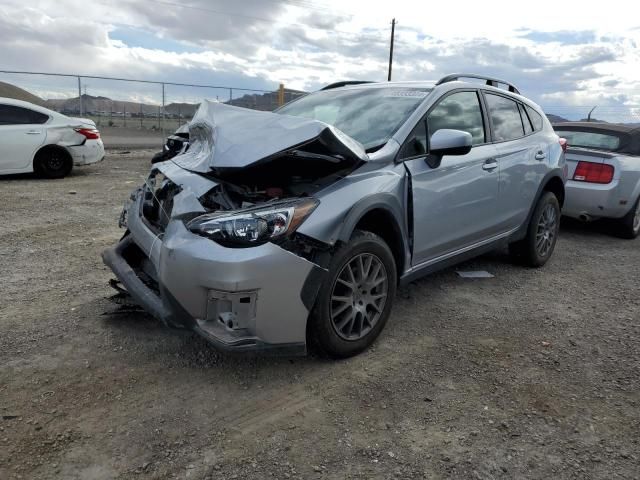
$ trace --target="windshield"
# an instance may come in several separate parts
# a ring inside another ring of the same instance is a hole
[[[316,92],[308,95],[279,109],[277,113],[313,119],[332,125],[359,142],[367,149],[380,146],[386,143],[429,93],[430,89],[402,87],[394,87],[374,88],[339,89]]]
[[[620,137],[614,134],[608,134],[585,131],[573,131],[558,129],[556,129],[556,133],[567,140],[569,146],[576,147],[591,148],[610,151],[615,151],[620,145]]]

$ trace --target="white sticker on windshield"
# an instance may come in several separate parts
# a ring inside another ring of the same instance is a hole
[[[390,90],[384,93],[384,97],[414,97],[423,98],[427,96],[429,92],[428,91],[420,90],[399,89],[395,90]]]

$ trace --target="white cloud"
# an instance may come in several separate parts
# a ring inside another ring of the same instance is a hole
[[[619,111],[640,106],[640,88],[636,67],[640,62],[640,29],[636,28],[638,14],[620,15],[622,11],[637,10],[630,2],[610,1],[604,9],[577,2],[554,2],[543,0],[528,5],[496,0],[489,7],[480,1],[434,2],[399,0],[386,4],[373,4],[369,1],[308,0],[223,2],[191,1],[188,8],[177,0],[100,0],[88,6],[79,0],[33,0],[27,8],[19,0],[5,0],[0,8],[0,41],[4,47],[0,68],[7,69],[78,73],[263,89],[274,89],[281,81],[291,88],[310,89],[344,78],[386,79],[390,19],[395,16],[398,21],[394,67],[394,80],[434,79],[451,71],[473,71],[503,77],[519,85],[524,94],[547,106],[593,105],[597,103]],[[134,97],[157,96],[157,87],[115,85],[92,80],[94,93]],[[59,80],[47,82],[39,78],[35,89],[44,94],[75,95],[73,81]],[[174,87],[171,93],[189,100],[203,94],[225,96],[225,91],[182,91]],[[1,80],[10,81],[12,77],[0,76]]]

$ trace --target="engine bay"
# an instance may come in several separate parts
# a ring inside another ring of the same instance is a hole
[[[200,198],[202,204],[208,211],[229,210],[237,210],[278,200],[308,197],[343,178],[357,167],[351,162],[346,162],[342,156],[304,150],[294,149],[277,155],[272,158],[248,167],[210,172],[204,175],[220,184]]]

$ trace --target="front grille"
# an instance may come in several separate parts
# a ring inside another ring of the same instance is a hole
[[[167,178],[160,172],[153,172],[146,182],[144,189],[142,212],[143,217],[151,228],[158,232],[164,232],[170,220],[173,207],[173,203],[174,197],[181,191],[180,187]]]

